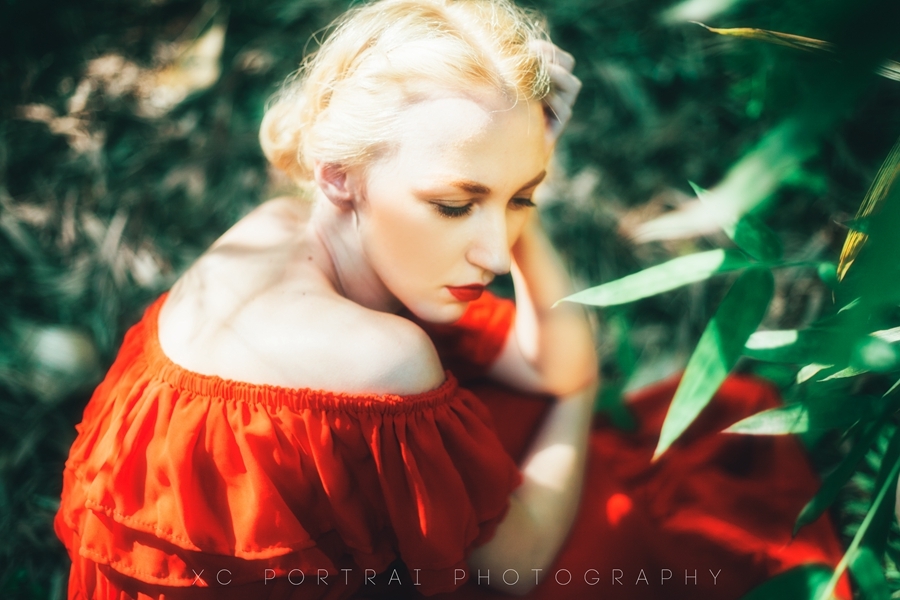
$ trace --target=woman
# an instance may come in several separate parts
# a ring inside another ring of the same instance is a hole
[[[384,0],[348,12],[310,63],[265,115],[261,139],[268,158],[314,192],[312,215],[293,199],[267,202],[228,231],[129,332],[114,366],[92,397],[67,462],[62,504],[55,525],[73,560],[69,598],[342,598],[357,594],[489,594],[488,585],[507,592],[580,597],[596,593],[601,576],[607,594],[648,597],[639,576],[665,581],[681,563],[665,553],[675,547],[639,505],[642,484],[620,489],[603,472],[615,433],[588,433],[597,365],[589,323],[579,306],[552,304],[574,290],[559,258],[543,231],[532,198],[579,87],[570,57],[555,48],[532,17],[504,1]],[[826,524],[811,534],[806,554],[763,560],[755,546],[725,550],[726,577],[653,592],[669,598],[706,592],[733,594],[784,568],[809,560],[836,561],[837,548]],[[589,445],[588,497],[605,502],[604,522],[577,512]],[[484,290],[495,276],[512,271],[517,304],[499,300]],[[642,404],[651,435],[669,390],[661,390]],[[696,532],[716,557],[724,543],[690,521],[687,539]],[[737,383],[729,396],[744,402],[748,394],[765,397],[761,384]],[[644,465],[644,443],[612,461]],[[615,536],[644,535],[623,551]],[[561,565],[574,568],[574,586],[560,579]],[[657,485],[678,469],[672,465],[648,480]],[[578,514],[579,525],[562,555],[558,554]],[[520,391],[477,383],[481,375]],[[686,501],[688,510],[703,509],[705,498]],[[554,580],[536,585],[557,564]],[[555,396],[553,403],[527,393]]]

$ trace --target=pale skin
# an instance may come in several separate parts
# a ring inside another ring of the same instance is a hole
[[[319,197],[310,216],[298,202],[283,198],[263,204],[228,231],[174,286],[160,314],[159,332],[162,349],[175,362],[192,371],[253,383],[344,392],[409,395],[435,389],[446,378],[433,343],[417,325],[397,314],[404,307],[424,321],[450,323],[461,317],[469,303],[453,295],[451,287],[489,283],[495,276],[512,271],[517,303],[516,325],[488,375],[513,386],[558,397],[521,467],[526,481],[511,496],[511,506],[495,537],[470,557],[470,569],[517,569],[523,576],[518,586],[499,585],[504,592],[525,593],[534,585],[531,568],[548,568],[566,537],[578,506],[597,365],[591,330],[582,308],[568,303],[552,309],[553,303],[574,291],[563,264],[543,230],[531,199],[546,170],[551,151],[580,85],[571,74],[571,58],[549,44],[540,51],[556,52],[555,94],[544,103],[511,102],[497,93],[474,94],[446,89],[405,108],[392,152],[360,170],[317,162],[315,174]]]

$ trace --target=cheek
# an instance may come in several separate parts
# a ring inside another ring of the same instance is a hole
[[[528,221],[534,213],[536,209],[532,208],[527,210],[517,210],[511,211],[507,221],[508,243],[510,250],[522,235]]]
[[[431,208],[414,205],[408,206],[397,204],[379,205],[378,210],[370,211],[361,224],[361,230],[367,255],[382,278],[389,287],[413,285],[424,282],[430,278],[441,278],[445,269],[463,255],[463,251],[456,249],[460,244],[456,234],[440,216],[430,214]]]

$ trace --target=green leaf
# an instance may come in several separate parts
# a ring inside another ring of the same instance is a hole
[[[837,379],[844,379],[852,377],[868,372],[868,370],[864,369],[859,369],[855,367],[847,367],[820,380],[821,381],[829,381]]]
[[[812,600],[828,585],[832,572],[831,568],[825,565],[815,564],[807,564],[784,572],[768,580],[745,595],[739,600]]]
[[[826,477],[817,493],[804,507],[798,516],[794,526],[793,535],[796,535],[801,528],[814,521],[833,503],[841,489],[854,473],[858,464],[862,460],[877,438],[885,421],[885,416],[878,422],[870,423],[853,447],[837,468]]]
[[[890,529],[891,521],[894,517],[894,502],[887,502],[882,505],[875,514],[870,532],[864,540],[864,545],[872,549],[877,555],[882,556],[886,550],[887,536]],[[875,489],[879,489],[884,485],[888,486],[887,496],[894,499],[896,495],[897,478],[895,477],[892,481],[888,479],[889,467],[900,459],[900,428],[896,428],[881,460],[881,464],[875,483]]]
[[[832,330],[808,328],[801,330],[783,330],[761,331],[752,334],[745,345],[744,355],[759,360],[771,362],[805,364],[812,362],[823,364],[845,364],[849,353],[848,343],[844,340],[849,336]]]
[[[861,419],[867,419],[882,412],[886,402],[881,398],[873,396],[859,396],[847,397],[843,395],[833,395],[813,399],[800,403],[769,409],[743,419],[723,431],[730,433],[762,435],[772,435],[797,434],[812,431],[825,431],[848,426]]]
[[[762,261],[772,261],[781,259],[783,254],[783,248],[780,240],[776,234],[757,217],[751,214],[747,214],[737,221],[730,232],[726,228],[726,232],[739,247],[755,258]]]
[[[712,398],[740,356],[744,345],[750,335],[758,326],[765,314],[774,289],[774,280],[769,269],[755,268],[747,271],[740,276],[726,295],[704,332],[689,361],[682,379],[669,408],[653,459],[658,459],[685,430]]]
[[[888,372],[900,363],[900,352],[894,345],[872,334],[862,339],[855,345],[851,359],[851,365],[863,371],[868,370],[879,372]]]
[[[871,228],[871,217],[864,217],[866,218],[851,219],[838,224],[841,225],[849,229],[860,233],[867,234]]]
[[[885,397],[889,395],[897,389],[900,388],[900,379],[899,379],[882,395]]]
[[[887,475],[858,530],[841,560],[837,566],[827,586],[820,593],[817,600],[828,600],[832,595],[837,584],[847,567],[855,558],[861,543],[880,508],[889,490],[895,486],[897,477],[900,472],[900,457],[891,464],[890,471]],[[885,466],[890,463],[884,462]]]
[[[723,431],[727,433],[762,435],[777,435],[807,432],[810,428],[810,419],[809,410],[805,405],[799,404],[789,405],[766,410],[741,420]]]
[[[858,585],[863,598],[867,600],[889,600],[891,595],[882,566],[872,550],[867,547],[862,547],[850,563],[851,572]]]
[[[821,371],[834,365],[828,365],[816,363],[812,363],[801,368],[796,377],[796,383],[802,383],[810,379]]]
[[[688,284],[707,279],[715,274],[742,269],[753,264],[745,255],[738,251],[718,249],[677,258],[614,281],[582,291],[559,300],[597,306],[609,306],[626,303],[672,290]]]
[[[728,237],[740,248],[754,258],[764,261],[772,261],[781,259],[783,252],[782,244],[778,236],[757,217],[751,214],[746,214],[735,220],[733,217],[721,223],[722,228]],[[688,181],[692,188],[701,202],[710,203],[707,191],[692,182]],[[723,212],[723,218],[728,213]]]

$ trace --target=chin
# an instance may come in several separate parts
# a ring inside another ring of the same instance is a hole
[[[415,316],[419,319],[426,322],[438,324],[449,324],[453,323],[461,318],[467,309],[469,302],[464,302],[458,301],[439,305],[430,303],[412,304],[407,304],[407,309]]]

